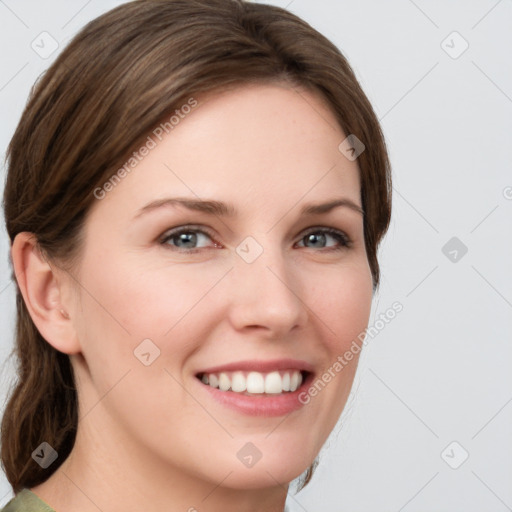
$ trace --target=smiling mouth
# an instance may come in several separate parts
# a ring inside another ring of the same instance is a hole
[[[273,396],[295,392],[309,376],[310,372],[303,370],[293,369],[267,372],[241,371],[206,373],[198,373],[196,376],[203,384],[224,392],[229,392],[249,396]]]

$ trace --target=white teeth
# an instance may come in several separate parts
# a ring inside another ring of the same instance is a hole
[[[215,374],[208,374],[207,377],[208,377],[209,385],[212,387],[217,388],[219,387],[219,383],[218,378]]]
[[[222,391],[226,391],[230,389],[231,387],[231,383],[229,377],[225,374],[227,373],[220,373],[219,378],[219,389]]]
[[[298,375],[297,384],[297,388],[299,388],[302,383],[303,380],[302,375],[300,372]]]
[[[290,391],[294,391],[298,388],[299,382],[300,373],[296,372],[295,372],[291,375],[290,386]]]
[[[232,377],[231,383],[231,387],[234,392],[242,392],[246,391],[246,379],[243,373],[241,372],[235,372]]]
[[[287,372],[283,375],[282,380],[282,387],[283,391],[290,391],[290,374]]]
[[[247,377],[247,392],[252,393],[264,393],[265,390],[264,377],[261,373],[255,372],[250,372]]]
[[[221,372],[218,374],[202,374],[201,381],[205,384],[223,391],[229,391],[246,394],[280,394],[284,392],[291,392],[296,391],[302,382],[302,373],[298,370],[289,370],[285,371],[273,371],[268,373],[235,371],[236,372]]]
[[[265,380],[265,393],[277,394],[282,392],[282,380],[279,372],[275,371],[270,373],[266,375]]]

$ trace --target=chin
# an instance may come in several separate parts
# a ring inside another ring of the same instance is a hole
[[[231,445],[236,447],[235,449],[227,448],[219,457],[220,465],[224,467],[221,473],[216,467],[214,478],[218,482],[219,474],[230,475],[222,485],[236,489],[259,489],[271,487],[278,485],[286,485],[301,475],[313,462],[318,452],[315,446],[307,447],[306,443],[311,441],[307,434],[295,439],[291,439],[287,442],[283,439],[287,434],[271,434],[265,440],[265,437],[270,433],[266,432],[260,436],[240,436],[231,441]]]
[[[301,475],[313,461],[309,461],[306,463],[296,464],[284,458],[276,464],[259,462],[257,465],[251,468],[235,468],[223,484],[223,486],[238,490],[247,489],[263,489],[271,487],[282,486],[286,487],[289,483]],[[215,475],[217,479],[219,475]]]

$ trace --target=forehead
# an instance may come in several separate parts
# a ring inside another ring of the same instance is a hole
[[[325,100],[317,93],[280,84],[264,85],[250,84],[231,90],[196,97],[197,106],[182,115],[172,129],[157,136],[151,132],[152,148],[108,194],[105,201],[115,205],[117,198],[122,197],[125,207],[135,209],[145,202],[171,195],[214,197],[230,203],[239,203],[240,209],[254,207],[272,209],[277,205],[285,205],[300,202],[302,197],[307,202],[342,194],[359,204],[359,170],[355,161],[349,161],[337,148],[346,136]]]

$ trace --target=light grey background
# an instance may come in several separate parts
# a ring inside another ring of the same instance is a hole
[[[397,300],[404,308],[365,348],[350,401],[339,424],[321,452],[321,462],[309,487],[287,501],[291,511],[326,512],[436,511],[493,512],[512,510],[512,219],[512,2],[508,0],[455,1],[397,0],[388,1],[276,0],[268,2],[292,10],[333,41],[347,56],[381,120],[392,159],[394,182],[393,222],[381,251],[382,283],[374,302],[371,324]],[[2,159],[33,82],[80,27],[88,21],[122,2],[111,0],[35,1],[0,0],[0,155]],[[5,360],[13,344],[14,294],[7,264],[8,241],[2,225],[0,245],[1,362]],[[44,30],[60,43],[57,52],[44,60],[30,46]],[[2,367],[2,405],[12,374],[12,362]],[[0,506],[13,496],[4,476],[0,481]],[[451,237],[457,237],[456,245],[441,251]],[[466,451],[470,457],[457,469],[453,469],[461,460]],[[461,243],[468,249],[462,256]]]

